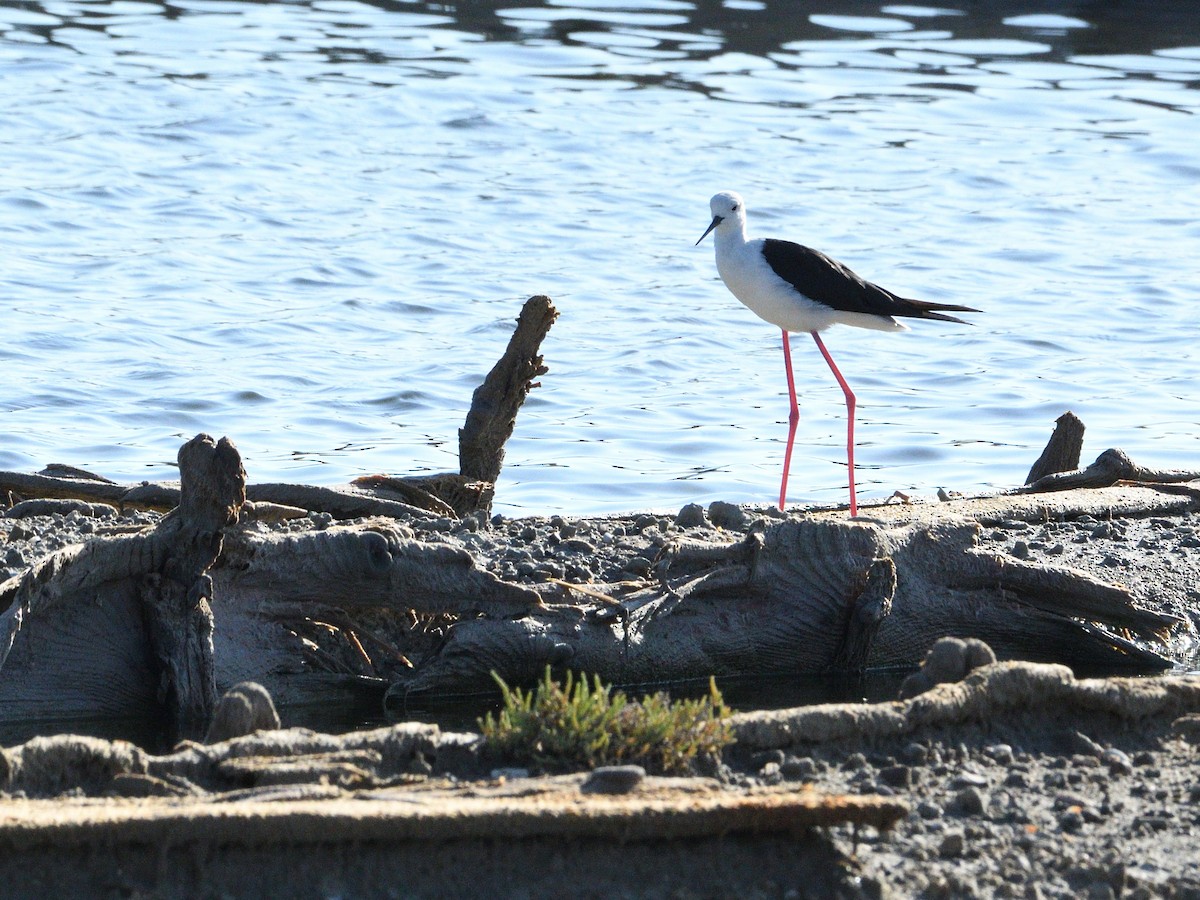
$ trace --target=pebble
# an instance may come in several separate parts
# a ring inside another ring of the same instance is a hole
[[[926,800],[920,802],[916,808],[916,812],[922,819],[929,820],[933,820],[940,819],[944,814],[943,808],[937,804],[930,801]]]
[[[582,554],[593,554],[597,551],[595,545],[585,539],[573,537],[563,541],[560,546],[565,549],[574,552]]]
[[[995,745],[990,745],[984,748],[984,754],[994,761],[1003,765],[1007,765],[1013,762],[1014,756],[1012,747],[1008,744],[997,744]]]
[[[1074,833],[1080,831],[1085,823],[1080,809],[1076,807],[1071,807],[1064,811],[1059,818],[1059,826],[1062,831],[1069,833]]]
[[[950,832],[943,838],[939,847],[939,855],[944,858],[953,858],[961,856],[965,847],[965,839],[963,834],[958,832]]]
[[[867,761],[864,754],[855,752],[849,755],[843,762],[841,768],[847,771],[855,771],[860,770],[867,766]]]
[[[947,808],[948,812],[966,816],[972,816],[981,815],[987,807],[987,796],[977,787],[967,787],[957,792]]]
[[[773,749],[754,754],[750,759],[750,764],[752,768],[760,769],[769,763],[780,765],[785,761],[785,755],[783,751],[779,749]]]
[[[817,767],[814,761],[808,757],[787,757],[780,766],[780,773],[785,779],[794,780],[811,779],[817,772]]]
[[[1075,753],[1080,754],[1087,754],[1097,758],[1103,753],[1103,748],[1084,733],[1077,731],[1072,735],[1072,748]]]
[[[599,766],[593,770],[581,785],[581,791],[588,793],[619,794],[631,793],[641,786],[646,777],[646,771],[642,766],[634,765]]]
[[[913,781],[913,772],[908,766],[902,765],[890,765],[879,770],[879,777],[880,781],[889,786],[893,787],[906,788],[910,787]]]

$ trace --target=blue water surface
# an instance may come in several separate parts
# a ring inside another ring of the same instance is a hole
[[[362,474],[455,470],[458,432],[474,389],[501,352],[524,298],[548,293],[562,314],[543,347],[549,370],[521,413],[496,500],[504,514],[672,509],[690,501],[768,502],[777,495],[787,408],[778,333],[739,305],[717,279],[710,243],[696,247],[714,191],[734,188],[747,198],[752,231],[817,246],[901,295],[979,307],[974,327],[921,322],[902,335],[835,327],[826,341],[859,396],[859,484],[865,503],[902,491],[977,491],[1020,484],[1060,414],[1070,408],[1088,424],[1087,458],[1118,445],[1147,466],[1199,467],[1200,371],[1196,347],[1200,78],[1200,6],[1185,2],[895,4],[764,0],[529,0],[517,3],[48,0],[0,4],[0,469],[33,471],[50,462],[71,463],[119,480],[171,479],[177,446],[200,430],[235,440],[253,480],[337,484]],[[807,337],[794,338],[802,410],[790,494],[797,503],[845,501],[843,396]]]

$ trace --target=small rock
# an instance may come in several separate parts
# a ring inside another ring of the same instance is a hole
[[[743,509],[738,505],[724,501],[713,501],[708,508],[708,518],[712,524],[718,527],[733,531],[742,531],[746,529],[747,518]]]
[[[812,778],[816,774],[817,768],[815,763],[810,757],[787,757],[780,766],[780,773],[787,780],[800,780]]]
[[[952,832],[945,835],[939,847],[939,855],[944,858],[956,858],[962,855],[965,845],[965,840],[963,834],[956,832]]]
[[[681,528],[699,527],[707,524],[707,520],[704,509],[700,504],[690,503],[682,507],[675,519],[675,524]]]
[[[631,793],[641,786],[646,776],[646,771],[642,766],[634,765],[599,766],[591,772],[580,787],[581,791],[587,793],[620,794]]]
[[[903,700],[910,699],[926,692],[935,685],[922,670],[907,676],[901,683],[898,693],[898,699]]]
[[[232,686],[219,700],[205,738],[205,744],[211,744],[251,734],[260,730],[274,730],[280,728],[280,720],[269,692],[261,685],[255,682],[246,681]]]
[[[988,782],[986,777],[976,772],[964,771],[955,776],[951,783],[953,789],[959,790],[971,787],[978,788],[987,788]]]
[[[640,554],[629,559],[624,568],[631,573],[640,576],[645,576],[649,574],[654,564],[652,560]]]
[[[996,663],[997,659],[994,652],[986,642],[975,638],[966,639],[966,648],[965,659],[967,670],[972,671],[977,668]]]
[[[1080,807],[1070,807],[1060,815],[1059,824],[1061,830],[1068,833],[1075,833],[1081,830],[1084,824],[1084,820],[1082,815],[1082,811]]]
[[[919,803],[916,809],[917,813],[922,819],[929,820],[934,820],[939,819],[944,815],[944,811],[940,805],[927,800]]]
[[[1121,750],[1114,748],[1109,748],[1104,750],[1101,756],[1101,762],[1108,766],[1110,774],[1115,775],[1127,775],[1133,773],[1132,762],[1129,756]]]
[[[864,754],[857,752],[846,757],[841,766],[844,771],[857,771],[862,769],[867,766],[867,761]]]
[[[885,784],[892,787],[901,788],[909,788],[912,783],[912,771],[908,766],[902,765],[890,765],[879,770],[879,779]]]
[[[760,769],[769,763],[774,763],[781,766],[785,759],[785,755],[783,751],[779,749],[774,749],[753,754],[750,759],[751,766],[756,769]]]
[[[1024,772],[1014,771],[1008,774],[1003,782],[1005,786],[1023,789],[1028,787],[1029,783],[1028,777]]]
[[[1010,552],[1013,557],[1020,559],[1028,559],[1031,552],[1029,544],[1022,540],[1018,540],[1013,545]]]
[[[949,812],[967,816],[981,815],[985,811],[987,804],[986,795],[977,787],[968,787],[959,791],[952,800],[948,808]]]
[[[900,756],[901,760],[909,765],[917,766],[925,764],[929,758],[929,752],[928,748],[921,744],[913,742],[904,747],[900,752]]]
[[[1099,758],[1103,752],[1103,747],[1082,732],[1076,731],[1072,736],[1072,748],[1073,752]]]
[[[1014,756],[1012,747],[1008,744],[996,744],[984,748],[984,754],[997,763],[1003,765],[1007,765],[1013,762]]]
[[[935,642],[928,652],[922,665],[922,670],[926,677],[935,684],[961,681],[966,673],[966,643],[958,638],[946,637]]]

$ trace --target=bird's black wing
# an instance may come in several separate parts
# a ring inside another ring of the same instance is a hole
[[[775,272],[801,293],[815,301],[836,310],[884,317],[893,316],[937,319],[959,322],[963,320],[943,314],[938,310],[975,312],[979,310],[959,305],[933,303],[903,298],[862,278],[846,266],[819,251],[786,240],[766,239],[763,245],[763,256]]]

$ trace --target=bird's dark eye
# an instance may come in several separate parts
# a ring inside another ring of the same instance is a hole
[[[731,209],[733,211],[737,211],[739,207],[738,208],[738,204],[732,204]]]

